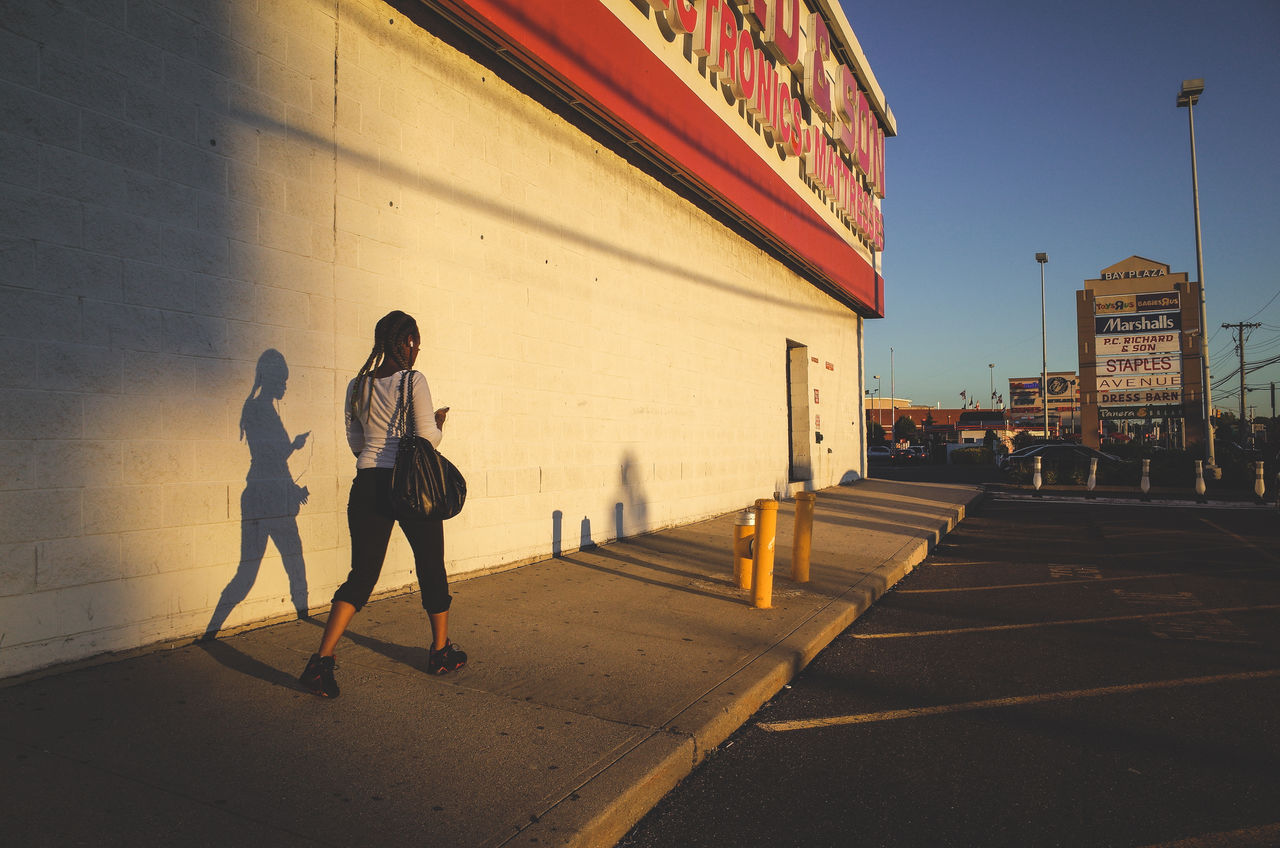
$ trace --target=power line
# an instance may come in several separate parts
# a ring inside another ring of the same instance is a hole
[[[1251,314],[1250,319],[1256,317],[1268,308],[1280,295],[1280,290],[1278,290],[1276,294],[1261,308],[1252,315]]]

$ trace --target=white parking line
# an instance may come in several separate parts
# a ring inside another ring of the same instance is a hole
[[[1080,497],[1056,497],[1049,495],[1040,497],[993,492],[988,495],[991,500],[1003,502],[1016,502],[1026,504],[1095,506],[1099,505],[1153,508],[1170,508],[1228,510],[1276,511],[1276,507],[1270,504],[1258,505],[1252,502],[1213,502],[1201,504],[1190,500],[1153,499],[1149,501],[1136,500],[1132,498],[1114,498],[1100,497],[1093,499],[1084,499]]]
[[[1075,690],[907,709],[865,713],[814,719],[759,723],[758,728],[770,732],[780,732],[870,723],[956,713],[1133,693],[1151,690],[1254,680],[1280,676],[1280,669],[1258,671],[1159,681]]]
[[[998,584],[982,586],[914,589],[896,589],[895,594],[927,594],[1026,588],[1053,587],[1065,585],[1132,581],[1194,576],[1199,576],[1189,572],[1174,572],[1170,573],[1144,574],[1110,577],[1091,577],[1079,579],[1059,579],[1046,581],[1011,584]],[[1225,569],[1213,572],[1214,577],[1229,573],[1234,574],[1271,570],[1267,568],[1253,566],[1249,567]]]
[[[1163,574],[1137,575],[1125,577],[1092,578],[1078,579],[1063,579],[1013,584],[1002,584],[981,586],[920,589],[896,589],[895,594],[929,594],[1028,588],[1053,587],[1078,584],[1093,584],[1109,582],[1141,580],[1186,576],[1185,573],[1167,573]]]
[[[1280,561],[1274,553],[1260,546],[1237,534],[1224,528],[1205,518],[1199,519],[1207,525],[1229,536],[1260,554],[1272,562]]]
[[[1175,616],[1221,614],[1239,612],[1266,611],[1280,609],[1280,604],[1210,609],[1199,609],[1117,616],[1013,624],[893,633],[849,634],[856,639],[880,639],[903,638],[1032,629],[1044,627],[1076,625],[1162,618]]]

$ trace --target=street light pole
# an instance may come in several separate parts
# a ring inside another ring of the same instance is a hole
[[[1048,260],[1047,253],[1037,252],[1035,257],[1040,266],[1041,295],[1042,307],[1042,372],[1041,389],[1045,439],[1049,440],[1049,424],[1047,390],[1047,345],[1045,300],[1044,267]]]
[[[995,406],[996,393],[994,391],[994,363],[989,363],[989,377],[990,399],[991,409],[994,410]]]
[[[873,378],[877,380],[876,398],[877,420],[878,425],[881,427],[883,436],[883,427],[882,416],[880,375],[873,375]]]
[[[891,421],[891,428],[896,425],[896,402],[895,400],[896,396],[894,362],[894,348],[890,346],[891,362],[891,393],[890,397]]]
[[[1193,112],[1196,104],[1204,89],[1204,79],[1183,80],[1175,105],[1188,108],[1190,141],[1197,273],[1198,286],[1200,294],[1200,347],[1202,370],[1202,389],[1206,471],[1216,477],[1220,476],[1216,468],[1213,428],[1211,418],[1211,394],[1207,326],[1207,313],[1203,274],[1202,247],[1198,192],[1197,164]]]

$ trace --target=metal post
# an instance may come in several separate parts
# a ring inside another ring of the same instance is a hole
[[[1049,438],[1049,423],[1047,389],[1047,345],[1045,299],[1044,266],[1048,261],[1047,253],[1036,253],[1036,259],[1040,266],[1042,313],[1042,370],[1041,391],[1043,408],[1044,430],[1044,437],[1047,442]]]
[[[778,502],[772,499],[760,499],[755,502],[756,524],[757,528],[753,554],[753,574],[752,587],[753,607],[757,609],[770,609],[771,605]]]
[[[882,416],[880,375],[877,374],[872,377],[877,380],[876,397],[877,423],[881,428],[883,437],[883,423]]]
[[[894,348],[890,346],[891,362],[891,384],[890,407],[891,413],[890,417],[891,439],[891,444],[896,442],[896,396],[894,362]]]
[[[1213,476],[1221,476],[1216,465],[1214,439],[1211,411],[1212,407],[1208,342],[1208,331],[1206,300],[1204,284],[1201,230],[1198,197],[1198,179],[1193,109],[1204,89],[1202,80],[1184,80],[1177,99],[1177,107],[1187,106],[1188,110],[1193,190],[1193,204],[1198,288],[1200,295],[1200,347],[1202,370],[1202,390],[1206,470]]]
[[[796,495],[795,522],[791,570],[791,580],[800,583],[809,582],[809,572],[814,510],[816,495],[811,492],[801,492]]]
[[[752,589],[753,553],[753,540],[755,532],[755,512],[751,510],[744,510],[739,516],[735,524],[733,549],[734,553],[734,573],[735,581],[740,589],[747,590]]]

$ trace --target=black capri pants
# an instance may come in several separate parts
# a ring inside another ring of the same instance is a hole
[[[395,519],[391,510],[390,497],[392,469],[387,468],[358,469],[349,495],[348,516],[352,553],[351,570],[345,582],[337,589],[333,600],[348,602],[359,611],[367,603],[380,576]],[[444,562],[443,521],[415,518],[398,521],[412,549],[424,609],[431,614],[446,612],[452,604]]]

